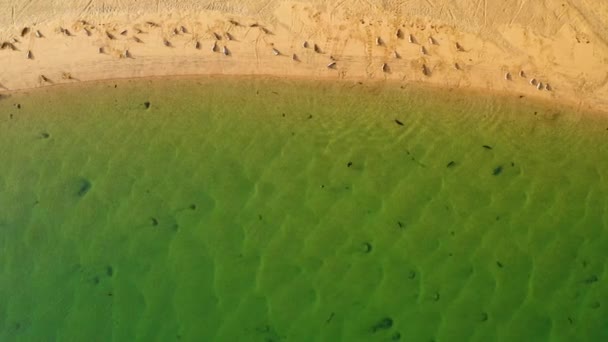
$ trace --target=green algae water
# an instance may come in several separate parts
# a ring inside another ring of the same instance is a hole
[[[207,78],[201,79],[123,81],[48,88],[0,98],[0,341],[572,341],[608,341],[608,121],[564,108],[551,108],[523,99],[502,99],[384,84],[328,83],[280,80]]]

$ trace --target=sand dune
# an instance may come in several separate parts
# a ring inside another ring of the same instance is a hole
[[[516,96],[536,97],[573,104],[582,109],[608,112],[608,3],[601,1],[555,1],[420,0],[399,4],[392,1],[228,1],[220,3],[211,1],[64,1],[59,4],[38,0],[15,3],[2,0],[0,4],[0,84],[3,92],[61,83],[117,78],[195,74],[274,75],[320,79],[391,80],[407,83],[423,82],[446,87],[480,88]]]

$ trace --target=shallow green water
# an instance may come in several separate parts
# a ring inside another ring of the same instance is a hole
[[[608,120],[589,119],[562,108],[546,108],[523,99],[497,99],[449,94],[393,86],[229,79],[194,79],[174,81],[127,81],[32,91],[0,99],[0,340],[5,341],[519,341],[608,341]]]

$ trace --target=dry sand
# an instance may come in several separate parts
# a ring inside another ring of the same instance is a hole
[[[482,89],[520,96],[536,97],[573,104],[582,109],[608,113],[608,2],[601,0],[500,0],[414,0],[405,2],[360,0],[322,1],[233,0],[225,1],[122,1],[66,0],[59,4],[44,0],[0,1],[0,42],[4,42],[0,55],[0,93],[59,83],[152,76],[214,74],[245,75],[277,75],[318,79],[377,80],[393,80],[401,82],[424,82],[440,86]],[[541,89],[529,83],[532,79],[542,83]]]

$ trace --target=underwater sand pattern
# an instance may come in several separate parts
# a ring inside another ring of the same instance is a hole
[[[454,93],[438,96],[433,91],[387,85],[335,84],[278,80],[198,79],[105,82],[82,86],[77,97],[69,85],[0,98],[0,340],[131,341],[570,341],[607,341],[608,291],[606,280],[608,164],[606,143],[608,123],[605,119],[580,118],[565,108],[547,108],[533,102]]]

